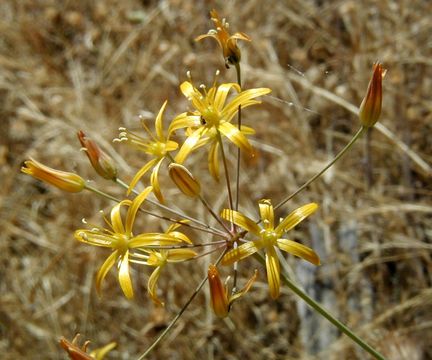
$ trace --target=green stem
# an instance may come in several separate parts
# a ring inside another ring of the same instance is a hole
[[[221,135],[218,129],[217,132],[217,138],[221,150],[221,154],[222,160],[224,167],[225,178],[227,187],[229,202],[229,206],[232,211],[233,209],[233,201],[230,183],[229,173],[228,170],[224,149]]]
[[[285,275],[287,274],[281,273],[282,279],[289,288],[298,296],[317,312],[332,324],[336,327],[343,333],[349,337],[357,344],[361,347],[376,359],[379,360],[386,360],[386,358],[362,339],[358,336],[345,325],[334,317],[317,302],[310,297],[304,292],[292,281]],[[265,260],[261,254],[257,253],[255,257],[259,262],[265,266]]]
[[[177,211],[168,207],[157,202],[147,198],[145,201],[151,203],[151,204],[156,206],[173,214],[179,216],[184,219],[186,219],[196,224],[197,224],[210,231],[206,231],[222,236],[225,236],[225,233],[204,223],[199,220],[189,216],[183,213],[184,212]],[[115,181],[118,184],[127,189],[129,188],[129,185],[124,182],[120,179],[117,178]],[[140,194],[134,189],[132,190],[135,195],[136,195]],[[201,227],[196,229],[201,230]]]
[[[157,338],[151,345],[137,360],[141,360],[145,358],[165,337],[170,331],[187,308],[197,295],[207,281],[208,277],[206,276],[200,283],[195,290],[188,300],[181,309],[171,321],[165,329]],[[226,252],[226,248],[216,261],[215,266],[219,264]]]
[[[344,155],[352,146],[363,134],[368,128],[362,126],[357,132],[346,146],[337,154],[335,158],[330,161],[323,169],[311,178],[293,193],[278,203],[274,208],[275,211],[282,206],[291,199],[306,188],[313,182],[317,179]]]

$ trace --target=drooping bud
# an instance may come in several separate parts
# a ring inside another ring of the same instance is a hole
[[[62,190],[73,193],[80,192],[84,189],[86,184],[83,178],[76,174],[53,169],[40,163],[33,159],[31,159],[24,162],[24,165],[21,169],[22,172],[30,175],[37,179],[52,185]]]
[[[381,63],[375,63],[373,66],[373,74],[368,86],[367,92],[360,106],[359,112],[359,116],[361,124],[365,127],[369,128],[375,125],[379,118],[381,113],[382,103],[382,80],[385,75],[386,71],[383,67]]]
[[[219,273],[215,265],[210,265],[208,269],[208,276],[212,306],[214,312],[217,317],[223,318],[227,316],[229,311],[229,302],[226,290],[221,281]]]
[[[171,178],[176,185],[179,189],[181,191],[186,195],[190,197],[198,197],[201,191],[200,184],[193,176],[187,168],[182,165],[175,163],[169,164],[169,174]]]
[[[84,132],[80,130],[77,135],[79,140],[91,163],[91,164],[98,174],[102,177],[109,180],[115,180],[117,177],[117,168],[112,158],[108,155],[99,147],[97,143],[86,136]]]

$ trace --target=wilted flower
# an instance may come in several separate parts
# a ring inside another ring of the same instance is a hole
[[[115,348],[117,344],[114,341],[100,348],[95,349],[88,354],[87,351],[90,341],[86,340],[81,348],[77,344],[80,334],[77,334],[71,342],[66,339],[62,337],[59,342],[61,346],[68,354],[71,359],[76,360],[102,360],[108,352]]]
[[[127,194],[129,195],[138,182],[149,170],[153,168],[152,174],[150,179],[154,194],[162,204],[164,201],[160,188],[158,176],[159,170],[162,163],[165,158],[170,157],[169,153],[177,149],[178,145],[176,142],[169,140],[169,136],[165,136],[163,130],[163,114],[167,104],[167,101],[165,101],[156,117],[155,124],[156,135],[153,134],[143,121],[142,125],[149,135],[149,139],[145,139],[131,132],[124,128],[121,128],[122,131],[119,136],[119,141],[124,141],[154,157],[154,158],[145,164],[136,174],[130,183]]]
[[[255,269],[255,273],[242,289],[234,294],[230,295],[229,296],[227,286],[224,287],[220,278],[220,276],[216,266],[211,264],[208,269],[208,276],[212,306],[214,312],[217,317],[223,318],[227,316],[229,312],[231,306],[233,302],[248,292],[256,278],[258,273]]]
[[[84,132],[80,130],[77,135],[79,140],[93,167],[100,176],[106,179],[111,180],[115,180],[117,177],[117,168],[112,158],[108,155],[102,150],[100,148],[97,143],[86,136]]]
[[[366,127],[371,127],[375,125],[379,118],[381,113],[382,103],[382,80],[385,75],[386,71],[383,67],[381,63],[375,63],[373,66],[373,74],[368,86],[367,92],[360,106],[359,112],[359,116],[361,124]]]
[[[167,263],[175,263],[184,261],[194,257],[198,254],[191,249],[183,248],[177,249],[144,250],[142,251],[146,254],[135,253],[131,254],[131,262],[133,262],[150,266],[155,267],[155,269],[149,278],[147,287],[149,295],[153,302],[158,305],[162,306],[165,304],[157,297],[157,282],[163,269]],[[165,234],[188,244],[192,244],[191,240],[183,233],[176,231],[182,224],[174,223],[165,231]]]
[[[221,214],[223,218],[237,225],[258,237],[259,240],[249,241],[227,252],[223,258],[221,264],[224,265],[229,265],[241,260],[255,253],[261,249],[265,250],[266,267],[270,293],[272,298],[278,298],[280,289],[280,266],[275,247],[304,259],[315,265],[319,265],[320,261],[318,255],[310,248],[291,240],[281,238],[283,234],[293,228],[311,214],[316,211],[318,205],[314,203],[307,204],[295,210],[274,227],[274,211],[272,206],[270,200],[260,200],[259,207],[262,227],[252,220],[239,212],[227,209],[224,209]]]
[[[210,37],[215,39],[221,47],[225,61],[226,68],[229,68],[229,65],[234,65],[240,62],[241,58],[241,54],[240,50],[237,45],[237,40],[251,41],[248,35],[241,32],[234,33],[233,35],[230,35],[228,31],[229,25],[225,19],[220,20],[218,13],[214,9],[210,11],[211,20],[214,22],[216,29],[209,30],[207,34],[201,35],[194,40],[199,41],[205,38]]]
[[[81,229],[75,231],[75,238],[79,241],[92,245],[110,248],[114,251],[111,254],[100,268],[96,277],[96,288],[99,294],[101,291],[101,285],[111,267],[117,262],[119,271],[118,272],[119,282],[123,292],[127,298],[133,298],[133,292],[132,284],[129,272],[129,258],[131,249],[144,248],[145,246],[170,245],[181,242],[182,240],[168,234],[156,233],[146,233],[133,235],[132,230],[138,210],[149,194],[153,190],[150,185],[132,201],[128,200],[123,200],[112,208],[110,216],[111,220],[105,219],[110,229],[95,227],[91,230]],[[122,207],[127,207],[127,213],[124,223],[122,219],[121,212]]]
[[[261,103],[254,98],[270,93],[271,90],[267,88],[259,88],[242,91],[239,85],[234,83],[226,83],[219,85],[215,84],[209,90],[202,93],[187,80],[181,84],[180,88],[182,92],[192,103],[195,109],[193,112],[180,114],[174,119],[169,128],[169,134],[178,129],[183,128],[192,128],[193,130],[184,143],[175,158],[175,162],[180,164],[184,162],[189,153],[196,147],[200,139],[205,136],[218,136],[219,133],[227,138],[238,147],[249,154],[253,153],[252,147],[243,132],[230,123],[234,116],[237,114],[239,106],[242,108]],[[239,93],[230,101],[226,104],[227,97],[232,88]]]
[[[33,159],[31,159],[24,162],[24,165],[21,169],[22,172],[30,175],[37,179],[52,185],[62,190],[73,193],[80,192],[85,188],[86,184],[84,179],[78,175],[73,173],[53,169],[40,163]]]

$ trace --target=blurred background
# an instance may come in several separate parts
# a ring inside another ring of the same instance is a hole
[[[271,87],[272,94],[263,98],[263,104],[244,111],[244,123],[257,129],[253,143],[259,153],[255,161],[242,164],[240,210],[256,218],[258,199],[269,198],[275,203],[313,176],[347,143],[359,126],[355,111],[364,96],[374,62],[379,59],[389,71],[385,77],[383,111],[380,123],[322,178],[279,210],[278,218],[311,200],[320,204],[320,210],[288,235],[316,249],[324,263],[318,269],[288,255],[281,266],[313,297],[390,359],[431,359],[432,325],[432,201],[431,170],[432,8],[431,1],[316,1],[137,1],[96,1],[4,0],[0,2],[0,172],[0,354],[3,359],[52,359],[67,358],[57,343],[61,335],[71,340],[77,332],[91,340],[91,350],[114,340],[119,344],[106,358],[131,360],[141,354],[167,325],[206,274],[209,258],[166,269],[160,280],[160,295],[167,305],[163,308],[155,307],[145,293],[150,268],[134,267],[133,277],[137,296],[132,302],[123,298],[114,270],[107,277],[101,299],[95,294],[94,275],[110,251],[75,242],[72,232],[82,227],[81,218],[102,225],[99,210],[109,211],[111,203],[88,193],[66,194],[19,172],[24,160],[32,157],[54,168],[76,172],[115,196],[124,196],[124,190],[98,176],[88,164],[75,135],[80,128],[96,141],[117,161],[121,177],[128,182],[148,158],[123,144],[112,143],[121,125],[144,135],[137,115],[153,121],[164,100],[169,99],[165,122],[189,108],[178,87],[189,69],[196,84],[213,84],[215,70],[220,69],[220,81],[235,81],[235,69],[225,69],[221,52],[213,40],[193,41],[214,26],[207,15],[213,7],[230,22],[230,30],[246,32],[254,41],[241,44],[243,87]],[[242,282],[258,267],[261,275],[249,294],[234,305],[229,319],[221,320],[212,316],[207,285],[150,359],[368,359],[367,355],[286,289],[275,302],[269,298],[264,269],[251,258],[241,263]],[[192,155],[188,163],[200,177],[206,196],[217,211],[226,206],[223,188],[208,175],[206,153]],[[169,181],[162,181],[164,194],[191,215],[211,222],[203,208],[182,197]],[[164,231],[168,225],[141,215],[136,226],[142,231]],[[206,241],[207,235],[191,233],[193,241]],[[235,149],[230,147],[230,163],[235,163]]]

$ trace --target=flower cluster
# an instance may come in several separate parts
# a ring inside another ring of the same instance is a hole
[[[240,69],[241,53],[236,40],[252,41],[245,33],[228,33],[228,23],[213,10],[210,15],[216,27],[195,40],[211,37],[219,42],[226,66],[235,65],[238,82],[218,83],[217,77],[211,86],[195,86],[189,74],[189,79],[180,84],[180,91],[190,103],[190,107],[176,116],[164,128],[164,114],[169,104],[165,100],[154,120],[154,130],[142,119],[143,135],[122,127],[116,141],[127,144],[143,153],[146,159],[128,183],[121,180],[121,173],[112,158],[92,139],[82,131],[78,132],[79,141],[97,175],[122,187],[124,197],[119,199],[89,184],[80,175],[52,169],[34,160],[26,161],[21,171],[68,192],[91,191],[115,202],[108,216],[103,215],[104,226],[91,224],[74,232],[75,239],[82,243],[111,250],[96,274],[96,291],[101,296],[103,282],[112,268],[117,268],[118,281],[125,298],[134,298],[134,290],[131,266],[145,266],[151,268],[147,285],[148,295],[155,305],[164,306],[158,292],[158,281],[168,266],[191,261],[204,256],[213,256],[203,283],[208,280],[212,307],[216,315],[222,318],[228,316],[233,303],[248,292],[258,277],[257,270],[239,291],[236,276],[231,291],[222,282],[219,269],[234,270],[234,265],[253,255],[264,264],[271,299],[279,298],[281,283],[280,250],[320,266],[319,256],[314,250],[297,241],[284,238],[285,234],[318,209],[317,203],[308,203],[296,209],[277,223],[274,212],[305,187],[285,199],[274,207],[269,199],[258,200],[259,217],[256,221],[239,211],[240,188],[239,184],[241,155],[253,156],[254,151],[249,137],[255,134],[254,127],[243,125],[241,119],[244,109],[261,103],[260,98],[272,92],[269,88],[242,88],[240,81]],[[359,111],[360,123],[364,129],[374,125],[380,116],[382,100],[382,79],[385,72],[380,64],[375,64],[372,78]],[[181,193],[192,198],[205,209],[219,226],[214,226],[188,215],[186,210],[178,210],[182,202],[163,195],[161,177],[168,175]],[[214,189],[221,175],[220,162],[223,166],[229,203],[221,212],[206,200],[209,189]],[[203,187],[194,169],[194,153],[201,150],[208,146],[208,167],[210,175],[216,180],[214,185]],[[228,144],[237,147],[236,188],[232,189],[230,170],[225,151]],[[81,348],[62,339],[61,344],[72,358],[86,359],[86,344]],[[142,229],[141,217],[157,217],[162,222],[161,232],[149,232]],[[148,202],[171,215],[166,216],[147,209]],[[209,240],[192,241],[191,238],[203,239],[202,232],[213,237]],[[318,178],[327,168],[306,183],[306,185]],[[140,191],[141,182],[148,184]],[[236,204],[232,198],[232,192],[236,195]]]

